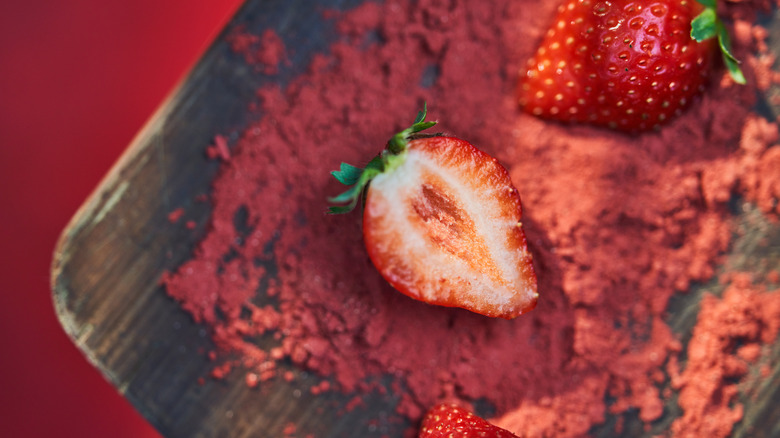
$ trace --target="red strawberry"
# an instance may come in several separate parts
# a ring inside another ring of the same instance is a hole
[[[331,213],[343,213],[351,210],[364,195],[363,231],[365,244],[370,258],[383,277],[399,291],[415,299],[438,305],[463,308],[492,317],[513,318],[534,308],[538,297],[535,273],[522,226],[520,198],[507,172],[496,160],[462,139],[437,135],[420,135],[416,133],[433,126],[436,122],[426,122],[424,109],[418,116],[413,126],[395,135],[388,143],[386,149],[363,169],[342,163],[340,170],[332,173],[340,182],[353,187],[330,201],[349,204],[330,208]]]
[[[442,438],[457,437],[462,438],[479,437],[502,438],[517,438],[517,436],[506,430],[493,425],[481,418],[454,404],[440,404],[433,408],[424,418],[418,438]]]
[[[715,0],[701,0],[708,8],[693,0],[567,0],[558,10],[558,14],[536,53],[528,62],[528,69],[520,76],[519,101],[526,111],[541,117],[563,121],[585,122],[626,131],[641,131],[654,128],[680,114],[705,87],[709,78],[716,45],[714,35],[723,42],[724,58],[736,82],[744,83],[744,79],[728,49],[728,37],[725,28],[715,14]]]

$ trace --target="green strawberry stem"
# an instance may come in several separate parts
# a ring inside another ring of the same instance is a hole
[[[700,42],[717,36],[719,46],[723,57],[724,62],[732,78],[736,83],[745,84],[746,80],[739,66],[740,62],[732,55],[730,38],[726,27],[717,15],[717,0],[696,0],[705,7],[705,10],[692,20],[691,37]]]
[[[348,213],[356,207],[358,202],[364,195],[365,189],[373,178],[382,173],[391,171],[404,162],[409,141],[418,133],[435,125],[437,122],[430,121],[426,122],[425,118],[427,114],[427,102],[410,127],[394,135],[388,142],[385,149],[367,164],[365,168],[361,168],[345,163],[341,163],[340,170],[330,172],[340,183],[351,187],[344,192],[334,197],[328,198],[329,202],[343,205],[330,206],[328,212],[332,214]]]

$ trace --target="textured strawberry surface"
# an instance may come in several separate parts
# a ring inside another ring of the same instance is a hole
[[[557,15],[535,54],[529,59],[526,72],[521,79],[519,99],[526,111],[538,116],[564,121],[585,122],[628,131],[646,130],[667,122],[688,107],[693,97],[704,90],[710,75],[715,45],[713,38],[699,43],[690,37],[691,22],[704,8],[695,1],[628,1],[570,0],[559,7]]]
[[[454,437],[467,438],[471,437],[475,438],[479,437],[500,438],[512,438],[517,436],[510,432],[493,425],[487,421],[454,404],[448,404],[444,403],[436,406],[430,410],[424,419],[418,437],[421,438],[443,438]]]

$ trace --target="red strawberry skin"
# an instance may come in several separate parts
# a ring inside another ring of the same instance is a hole
[[[525,111],[540,117],[568,122],[584,122],[630,132],[644,131],[658,127],[679,115],[706,86],[714,59],[716,44],[714,37],[700,43],[691,38],[691,20],[704,9],[696,0],[671,1],[667,0],[566,0],[535,54],[528,62],[527,69],[520,73],[519,100]]]
[[[372,180],[365,198],[363,221],[364,240],[370,258],[385,279],[399,291],[415,299],[438,305],[464,308],[487,316],[511,319],[534,308],[538,297],[535,273],[521,222],[522,210],[519,196],[506,170],[496,160],[467,142],[453,137],[436,136],[411,140],[408,145],[407,156],[399,167]]]
[[[418,438],[445,438],[454,437],[465,438],[478,437],[507,438],[518,437],[506,430],[493,425],[485,420],[454,404],[440,404],[433,408],[426,416],[423,421]]]

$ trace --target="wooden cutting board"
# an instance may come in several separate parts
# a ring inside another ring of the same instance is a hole
[[[350,395],[311,396],[308,388],[319,380],[302,370],[292,370],[299,376],[291,384],[280,379],[250,390],[238,372],[221,381],[198,379],[207,376],[213,365],[202,353],[213,348],[205,329],[196,324],[159,286],[161,273],[175,268],[189,258],[197,241],[203,236],[210,212],[208,204],[195,202],[196,195],[207,193],[219,163],[206,159],[204,151],[217,133],[238,132],[250,122],[247,107],[256,89],[272,80],[279,83],[302,72],[314,53],[324,53],[335,36],[332,22],[321,19],[322,8],[344,9],[360,4],[359,0],[319,0],[316,8],[304,0],[255,0],[244,5],[195,68],[153,117],[63,232],[55,253],[52,273],[53,297],[58,315],[68,335],[89,360],[163,435],[174,437],[279,437],[288,423],[296,423],[299,437],[312,432],[318,437],[400,436],[408,425],[392,414],[399,397],[391,392],[384,396],[369,395],[362,409],[343,412]],[[780,227],[768,223],[753,208],[740,206],[739,221],[745,232],[736,243],[726,265],[758,272],[780,267]],[[230,30],[240,26],[258,36],[264,29],[274,29],[294,51],[288,53],[291,63],[282,65],[280,74],[271,78],[256,74],[240,55],[232,52],[226,40]],[[746,407],[745,418],[736,429],[734,436],[780,436],[780,365],[775,365],[770,376],[759,385],[757,398],[742,400]],[[672,303],[670,324],[685,338],[694,325],[702,289],[717,290],[718,284],[702,285]],[[168,213],[181,206],[196,223],[195,231],[170,223]],[[636,418],[625,417],[625,437],[645,434]],[[616,418],[609,418],[606,424],[591,431],[597,436],[613,436]],[[762,103],[762,112],[778,114],[768,99]],[[657,423],[659,428],[673,420],[673,411]],[[774,345],[773,356],[780,359],[780,347]],[[369,419],[380,420],[369,426]]]

